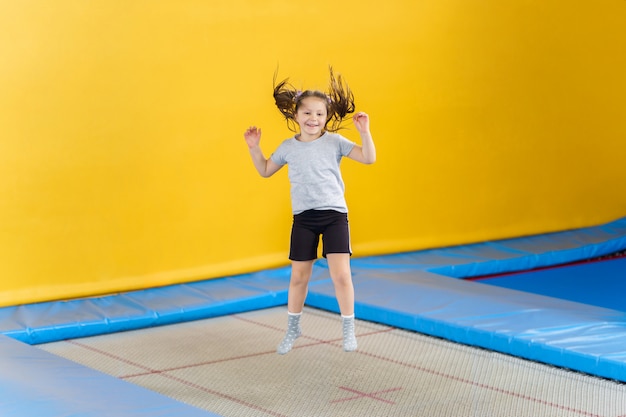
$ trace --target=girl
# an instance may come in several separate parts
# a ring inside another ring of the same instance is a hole
[[[281,355],[291,350],[295,341],[301,334],[300,320],[317,251],[320,234],[323,240],[323,255],[327,260],[342,318],[343,328],[343,349],[348,352],[357,350],[354,321],[354,292],[350,264],[351,252],[344,185],[339,168],[343,156],[365,164],[375,163],[376,152],[369,126],[369,115],[360,111],[353,116],[353,122],[361,138],[361,146],[336,133],[345,117],[355,110],[353,93],[339,75],[336,79],[331,67],[329,93],[314,90],[298,91],[289,84],[287,79],[278,84],[274,80],[274,96],[276,105],[286,119],[289,129],[297,134],[282,142],[269,159],[265,157],[260,147],[261,129],[254,126],[248,128],[244,134],[254,166],[262,177],[270,177],[285,165],[289,166],[288,174],[291,186],[291,196],[293,219],[290,250],[291,272],[288,296],[288,325],[286,334],[276,350]]]

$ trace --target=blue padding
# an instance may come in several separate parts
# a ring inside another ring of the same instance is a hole
[[[0,406],[2,416],[21,417],[103,417],[107,416],[124,417],[209,417],[218,415],[187,405],[157,393],[86,367],[7,337],[0,335]]]
[[[626,258],[619,258],[598,262],[592,262],[509,275],[479,280],[480,283],[513,289],[535,294],[539,294],[582,303],[626,312]]]
[[[0,309],[0,331],[4,334],[30,344],[46,343],[60,340],[84,337],[182,322],[283,305],[287,303],[287,293],[290,271],[287,267],[278,269],[233,277],[131,292],[118,295],[66,301],[50,302],[4,308]]]
[[[375,272],[356,273],[354,277],[356,296],[355,315],[362,319],[444,338],[468,345],[476,346],[616,380],[626,381],[626,314],[616,311],[529,293],[436,275],[425,271]],[[306,305],[338,312],[332,282],[318,282],[311,287]]]
[[[470,256],[474,254],[474,260],[455,263],[431,270],[442,275],[463,278],[527,270],[567,263],[593,258],[617,252],[626,248],[626,217],[604,225],[556,233],[463,246],[453,249],[456,253]]]

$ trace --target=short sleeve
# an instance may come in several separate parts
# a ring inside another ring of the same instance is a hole
[[[270,159],[275,163],[282,166],[286,164],[287,163],[286,158],[286,147],[284,143],[281,143],[277,149],[271,154]]]
[[[339,146],[340,152],[342,156],[347,156],[352,150],[356,144],[355,142],[351,141],[344,137],[338,134],[339,138]]]

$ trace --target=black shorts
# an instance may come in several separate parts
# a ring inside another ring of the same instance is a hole
[[[289,259],[295,261],[307,261],[316,259],[320,235],[322,235],[323,243],[323,257],[330,253],[345,253],[352,254],[350,243],[350,238],[347,214],[331,210],[307,210],[294,216],[291,237],[291,243]]]

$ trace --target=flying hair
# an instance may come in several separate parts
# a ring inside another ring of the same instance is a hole
[[[274,75],[273,90],[273,94],[277,108],[285,118],[289,129],[295,133],[297,130],[296,115],[301,102],[304,98],[313,97],[319,98],[326,103],[327,113],[327,118],[325,126],[325,130],[332,132],[336,132],[343,127],[341,126],[347,115],[354,113],[355,109],[354,96],[348,85],[340,74],[335,77],[332,67],[329,67],[330,77],[328,92],[327,93],[317,90],[299,90],[289,83],[288,78],[276,84],[277,75],[277,71]]]

